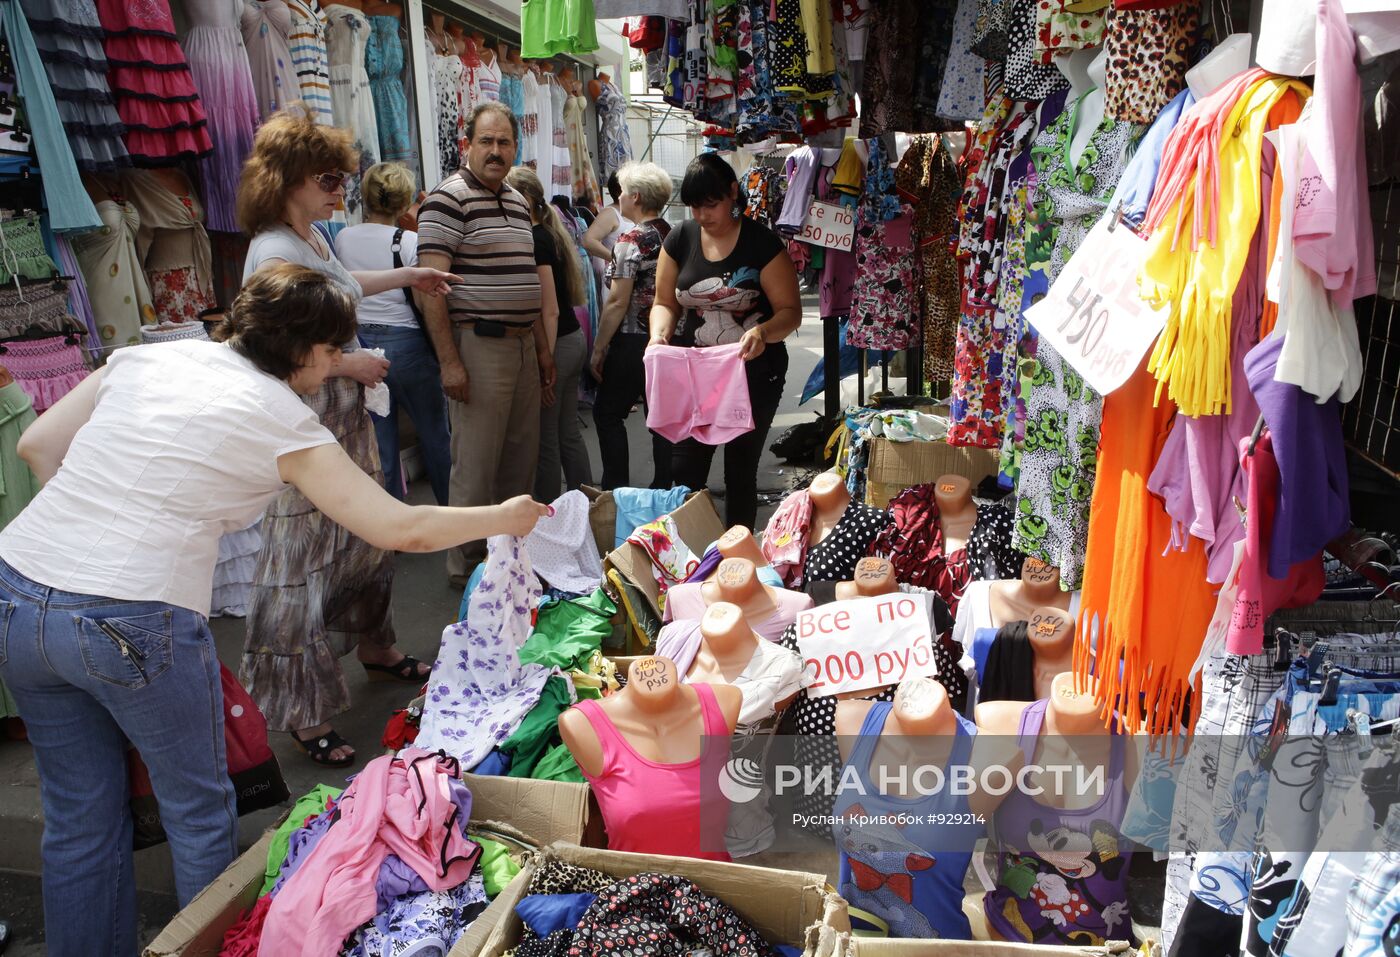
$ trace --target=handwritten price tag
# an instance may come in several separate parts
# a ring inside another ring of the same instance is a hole
[[[839,204],[813,201],[797,239],[812,244],[835,249],[849,251],[853,250],[854,228],[854,210]]]
[[[933,677],[939,672],[932,645],[933,639],[928,613],[928,595],[895,593],[834,602],[799,614],[796,621],[798,647],[804,663],[804,685],[811,698],[896,684],[908,677]]]
[[[1111,392],[1126,382],[1164,327],[1169,310],[1153,308],[1138,296],[1137,274],[1146,254],[1146,242],[1124,226],[1109,232],[1107,216],[1094,226],[1043,299],[1026,310],[1025,316],[1042,338],[1049,342],[1101,396]]]

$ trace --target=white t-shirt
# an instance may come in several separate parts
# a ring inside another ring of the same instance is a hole
[[[335,238],[335,254],[348,271],[393,269],[391,246],[396,227],[384,224],[364,223],[341,230]],[[360,299],[357,314],[360,325],[417,326],[417,322],[410,308],[403,289],[394,289]],[[400,257],[404,266],[417,266],[417,233],[405,230],[400,241]]]
[[[280,455],[337,441],[286,383],[266,374],[225,345],[195,339],[117,349],[107,363],[91,419],[79,429],[57,474],[0,534],[0,557],[35,582],[66,591],[134,601],[161,601],[208,615],[220,535],[249,526],[286,487],[277,470]]]

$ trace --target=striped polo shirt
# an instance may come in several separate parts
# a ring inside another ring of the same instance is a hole
[[[465,283],[454,285],[446,300],[452,322],[472,322],[482,318],[512,325],[530,325],[540,317],[541,294],[536,264],[532,226],[526,201],[518,191],[503,183],[499,193],[493,192],[464,167],[444,180],[428,197],[418,213],[418,253],[441,253],[451,257],[450,271],[467,279]]]

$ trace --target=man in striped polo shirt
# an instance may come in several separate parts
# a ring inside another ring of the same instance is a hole
[[[532,490],[538,456],[542,385],[553,383],[554,365],[541,322],[541,295],[529,209],[524,197],[504,182],[515,156],[519,132],[517,118],[502,103],[490,101],[476,107],[468,123],[464,166],[448,177],[430,194],[418,213],[418,264],[451,271],[465,279],[447,297],[423,297],[424,320],[438,358],[444,391],[449,401],[452,463],[448,505],[483,507]],[[464,583],[473,566],[485,557],[485,541],[477,541],[448,552],[448,574],[454,583]]]

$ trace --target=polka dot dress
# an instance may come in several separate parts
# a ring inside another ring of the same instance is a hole
[[[1012,547],[1013,520],[1009,509],[1000,504],[978,503],[976,524],[965,545],[966,559],[971,580],[995,580],[1019,577],[1025,555]]]
[[[804,569],[804,581],[809,582],[853,580],[856,562],[865,557],[876,535],[891,521],[887,511],[854,501],[849,504],[841,518],[826,536],[808,549]]]

